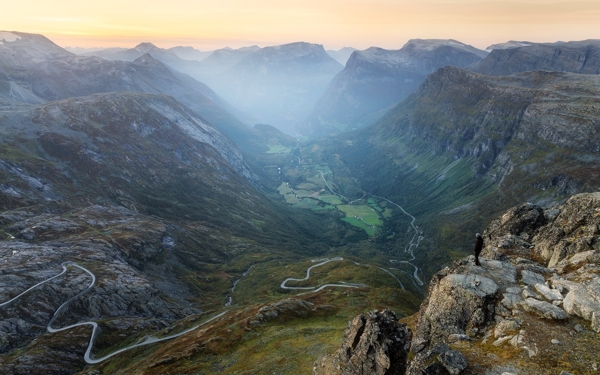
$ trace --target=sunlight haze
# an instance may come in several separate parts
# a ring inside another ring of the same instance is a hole
[[[207,1],[175,0],[168,1],[108,0],[100,2],[27,0],[23,2],[5,2],[0,17],[0,29],[43,34],[62,46],[97,47],[119,46],[131,47],[141,42],[152,42],[164,48],[180,45],[189,45],[205,50],[229,46],[235,48],[250,45],[266,46],[301,41],[323,44],[326,48],[337,49],[347,46],[363,49],[372,46],[394,49],[399,48],[410,38],[452,38],[482,48],[512,39],[542,42],[600,38],[600,1],[564,1],[532,0],[525,2],[507,1],[443,0],[425,2],[413,0],[392,1],[388,0],[362,1],[355,0],[301,1],[285,1],[263,0],[250,2],[237,0]]]

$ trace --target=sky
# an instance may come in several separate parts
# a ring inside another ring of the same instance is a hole
[[[201,50],[212,50],[228,46],[234,48],[251,45],[268,46],[300,41],[322,44],[328,49],[337,49],[347,46],[363,49],[373,46],[398,50],[409,39],[418,38],[455,39],[482,49],[492,44],[513,40],[537,42],[548,42],[591,39],[600,39],[600,0],[584,1],[571,0],[563,1],[539,0],[516,1],[492,0],[229,0],[106,0],[99,1],[81,0],[3,0],[0,9],[0,30],[26,32],[43,34],[61,46],[82,47],[132,47],[141,42],[151,42],[160,47],[167,48],[179,45],[192,46]]]

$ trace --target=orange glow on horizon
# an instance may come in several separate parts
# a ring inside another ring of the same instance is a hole
[[[436,0],[425,2],[414,0],[289,0],[284,2],[272,0],[259,0],[251,2],[236,0],[205,1],[181,0],[160,1],[120,0],[107,0],[99,2],[56,0],[51,2],[38,0],[24,0],[3,5],[0,17],[0,28],[9,31],[18,31],[43,34],[62,46],[97,47],[132,47],[139,43],[148,41],[164,48],[180,45],[190,45],[202,50],[214,49],[229,46],[234,48],[256,44],[262,46],[301,41],[323,44],[327,49],[337,49],[347,46],[363,49],[371,46],[398,49],[409,39],[416,38],[456,39],[483,49],[491,44],[513,40],[544,42],[590,39],[600,39],[600,1],[570,1],[532,0],[525,2],[494,0]]]

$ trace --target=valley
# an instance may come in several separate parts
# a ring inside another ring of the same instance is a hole
[[[143,42],[132,49],[96,50],[75,55],[39,34],[0,32],[0,208],[0,374],[239,374],[262,373],[305,374],[318,365],[317,359],[338,349],[348,322],[369,311],[388,309],[413,326],[421,304],[449,269],[474,273],[465,257],[472,252],[474,237],[511,207],[526,202],[543,207],[543,226],[552,222],[569,196],[600,190],[600,80],[595,41],[551,44],[502,44],[489,53],[454,40],[411,40],[398,50],[380,49],[325,51],[322,45],[300,42],[275,46],[217,50],[207,56],[188,50],[189,56],[202,56],[202,60],[184,60],[173,50]],[[597,251],[595,214],[585,213],[590,221],[588,241],[575,236],[562,253],[556,250],[556,263],[575,252]],[[486,257],[494,258],[491,241],[526,245],[512,237],[490,237]],[[517,254],[539,261],[538,257],[518,248]],[[534,233],[512,233],[529,242]]]

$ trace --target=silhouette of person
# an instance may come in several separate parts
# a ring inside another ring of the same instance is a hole
[[[479,256],[482,250],[483,246],[483,239],[480,233],[476,233],[476,240],[474,249],[475,257],[475,265],[480,266],[481,266],[480,262],[479,261]]]

